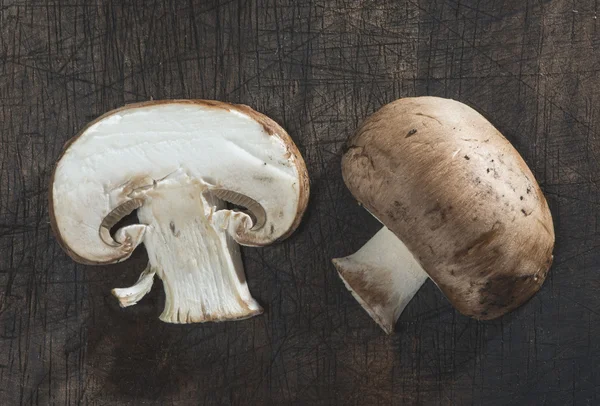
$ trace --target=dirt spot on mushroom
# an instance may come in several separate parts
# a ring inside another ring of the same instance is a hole
[[[417,129],[414,129],[414,128],[410,130],[405,137],[406,138],[408,138],[412,136],[417,133]]]
[[[173,221],[172,220],[169,224],[169,227],[172,233],[175,237],[179,237],[180,235],[180,231],[176,229],[176,227]]]

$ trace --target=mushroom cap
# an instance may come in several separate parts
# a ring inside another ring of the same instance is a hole
[[[72,258],[79,262],[91,264],[101,264],[118,262],[128,258],[135,247],[124,243],[124,235],[109,244],[98,234],[106,216],[129,213],[143,202],[131,196],[133,191],[147,187],[177,171],[182,171],[194,179],[202,179],[218,198],[243,195],[250,204],[260,204],[267,218],[259,229],[249,229],[247,220],[232,236],[241,245],[262,246],[285,238],[296,229],[306,208],[309,194],[309,182],[305,164],[297,148],[285,130],[271,119],[245,105],[237,105],[207,100],[166,100],[133,104],[108,112],[89,124],[66,144],[53,172],[49,196],[49,213],[52,226],[61,245]],[[140,239],[143,231],[139,228],[133,231]]]
[[[453,305],[463,314],[480,319],[496,318],[518,307],[538,291],[546,276],[553,258],[554,234],[552,219],[547,203],[533,175],[519,154],[497,129],[475,110],[457,101],[434,97],[402,98],[386,105],[366,119],[350,141],[342,162],[343,177],[349,189],[356,199],[404,243]]]

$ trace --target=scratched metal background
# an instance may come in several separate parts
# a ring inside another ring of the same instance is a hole
[[[600,113],[600,25],[597,1],[451,0],[285,0],[179,1],[157,0],[0,0],[0,405],[223,405],[328,405],[599,404],[600,384],[600,253],[599,249]],[[243,249],[251,292],[266,307],[265,315],[244,321],[219,324],[176,326],[157,321],[164,299],[160,283],[139,305],[122,311],[109,289],[134,283],[147,260],[142,249],[124,264],[102,267],[79,266],[61,252],[48,223],[46,196],[50,171],[65,141],[90,120],[112,108],[151,98],[206,98],[245,103],[274,118],[287,129],[305,156],[312,180],[312,198],[302,227],[285,243],[261,249]],[[402,315],[395,334],[387,338],[341,285],[329,259],[356,251],[379,228],[375,220],[354,203],[342,182],[339,163],[342,147],[361,119],[388,101],[412,95],[436,95],[458,99],[480,110],[514,143],[536,175],[549,200],[558,233],[554,267],[537,297],[513,314],[492,322],[476,322],[457,314],[429,281]]]

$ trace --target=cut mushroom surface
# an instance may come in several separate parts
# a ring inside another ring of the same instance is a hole
[[[553,258],[554,234],[552,219],[547,203],[532,173],[514,147],[479,113],[460,102],[434,97],[403,98],[386,105],[367,119],[351,139],[342,161],[343,178],[353,196],[389,230],[373,238],[390,249],[363,249],[348,258],[333,260],[340,275],[353,294],[361,297],[361,303],[388,333],[407,302],[420,287],[418,275],[424,272],[436,283],[454,307],[464,314],[479,319],[496,318],[518,307],[538,291],[545,278]],[[406,251],[413,255],[402,259],[397,256]]]
[[[292,140],[280,126],[265,116],[247,107],[211,101],[175,101],[135,104],[110,112],[89,125],[68,144],[55,168],[50,195],[51,218],[54,230],[62,246],[77,261],[90,264],[107,264],[126,260],[139,243],[144,243],[149,255],[149,266],[134,287],[112,291],[124,307],[135,303],[151,289],[153,276],[157,275],[164,281],[166,304],[161,320],[179,323],[239,319],[260,313],[262,309],[251,296],[246,284],[238,245],[263,246],[284,238],[296,229],[306,207],[309,190],[305,164]],[[136,209],[140,223],[112,230],[119,220]],[[226,202],[242,206],[242,210],[226,209]]]

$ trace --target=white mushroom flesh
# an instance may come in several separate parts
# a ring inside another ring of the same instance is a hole
[[[263,125],[242,112],[193,104],[159,104],[119,111],[100,120],[86,129],[65,152],[55,171],[52,195],[56,223],[64,245],[74,254],[90,262],[103,263],[121,261],[127,258],[139,243],[144,243],[149,255],[149,266],[133,287],[113,290],[123,307],[134,304],[150,290],[154,273],[163,280],[166,293],[166,304],[161,320],[178,323],[248,318],[263,311],[250,294],[245,280],[237,241],[247,245],[262,245],[280,237],[289,230],[298,213],[301,186],[294,158],[281,138],[268,134]],[[115,224],[119,217],[137,208],[140,224],[117,229],[113,242],[107,228]],[[241,211],[227,210],[223,201],[228,195],[234,203],[247,203],[251,215]],[[239,236],[252,233],[250,243]]]

